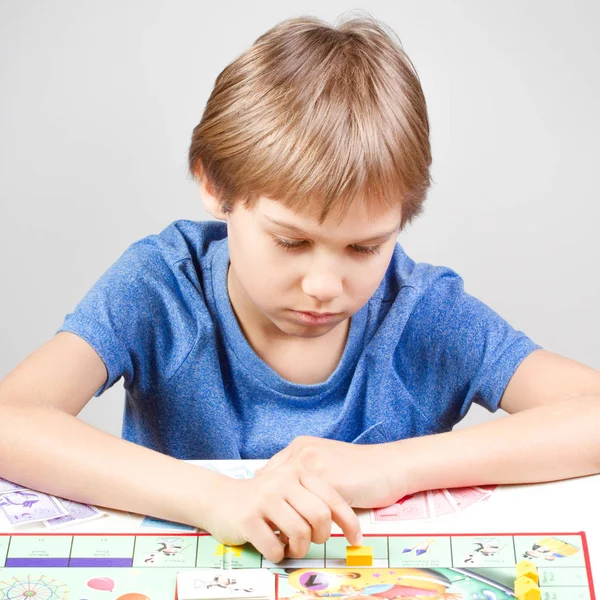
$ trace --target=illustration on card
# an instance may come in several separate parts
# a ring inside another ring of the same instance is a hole
[[[573,545],[557,538],[548,537],[537,540],[531,547],[523,553],[523,558],[534,559],[542,558],[547,561],[553,561],[577,554],[581,550]]]
[[[32,597],[36,600],[66,600],[68,597],[68,590],[65,584],[51,577],[46,576],[36,577],[25,576],[21,577],[14,577],[5,581],[0,581],[0,598],[4,600],[31,600]]]
[[[465,565],[474,566],[480,564],[483,558],[493,557],[506,547],[507,543],[502,543],[496,538],[477,538],[473,541],[474,549],[466,555],[463,560]]]
[[[427,553],[430,547],[434,543],[435,539],[429,538],[424,541],[413,545],[408,547],[403,548],[402,553],[406,555],[412,553],[418,557],[423,555]]]
[[[404,600],[462,600],[476,598],[484,600],[506,600],[514,597],[512,590],[505,585],[464,569],[436,568],[429,569],[415,568],[358,568],[354,569],[285,569],[280,575],[279,600],[297,600],[309,598],[334,598],[338,600],[374,600],[378,598],[389,600],[400,598]]]
[[[153,564],[160,563],[164,557],[171,557],[176,556],[185,550],[189,545],[184,545],[183,539],[178,537],[172,538],[163,537],[156,540],[156,549],[145,556],[144,561],[145,564]]]

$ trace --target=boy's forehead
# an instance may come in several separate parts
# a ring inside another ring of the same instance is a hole
[[[317,214],[306,211],[295,211],[285,206],[281,203],[262,196],[255,207],[255,215],[264,225],[281,226],[301,230],[304,234],[323,235],[357,236],[364,237],[387,234],[395,231],[399,231],[401,218],[401,210],[400,206],[378,211],[370,210],[366,203],[362,201],[354,201],[343,215],[338,216],[330,213],[321,224]]]

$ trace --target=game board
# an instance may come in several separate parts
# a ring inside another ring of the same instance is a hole
[[[374,547],[373,568],[345,567],[346,539],[334,534],[325,545],[312,545],[305,559],[286,560],[276,565],[268,561],[249,545],[234,547],[224,546],[207,534],[197,533],[155,534],[78,534],[56,533],[0,534],[0,600],[170,600],[175,598],[176,572],[196,568],[269,568],[279,574],[278,600],[293,598],[350,597],[356,600],[364,597],[442,600],[499,600],[514,598],[512,590],[516,563],[526,556],[538,566],[543,600],[595,600],[585,533],[567,533],[452,535],[365,535],[365,544]]]

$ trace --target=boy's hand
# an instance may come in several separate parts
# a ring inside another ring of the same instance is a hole
[[[407,494],[407,470],[398,459],[398,445],[386,444],[360,445],[308,436],[300,436],[269,460],[266,465],[257,471],[258,478],[272,473],[283,467],[293,465],[307,469],[332,485],[351,506],[363,508],[372,508],[390,505]]]
[[[230,545],[239,545],[249,542],[270,561],[278,562],[285,557],[303,558],[308,551],[311,542],[323,543],[330,537],[332,521],[339,525],[351,545],[362,545],[362,537],[358,518],[350,506],[334,488],[315,474],[298,465],[286,465],[262,475],[258,478],[240,480],[224,477],[213,490],[211,505],[202,526],[221,542]]]

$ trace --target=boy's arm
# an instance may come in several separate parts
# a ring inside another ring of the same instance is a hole
[[[454,487],[490,483],[519,483],[549,481],[600,473],[600,372],[568,358],[538,348],[523,360],[508,383],[501,400],[500,407],[511,414],[507,417],[452,432],[400,442],[395,448],[402,454],[410,453],[415,459],[410,468],[407,484],[409,490]]]
[[[75,417],[106,379],[107,373],[103,362],[90,345],[74,334],[61,332],[21,362],[0,384],[0,476],[30,488],[81,501],[134,511],[145,509],[152,513],[159,512],[176,520],[185,515],[177,514],[177,503],[167,502],[169,485],[157,485],[154,491],[148,490],[148,476],[153,472],[165,472],[171,485],[183,483],[186,474],[190,475],[191,466],[136,446],[96,429]]]
[[[332,520],[339,524],[352,543],[359,540],[360,531],[358,521],[352,510],[332,487],[304,469],[293,468],[269,481],[235,480],[123,440],[88,425],[76,416],[106,379],[107,375],[103,361],[88,343],[74,334],[61,332],[28,357],[0,383],[0,476],[33,489],[83,502],[155,516],[204,528],[230,544],[250,541],[271,560],[278,561],[283,557],[283,545],[266,523],[273,522],[290,539],[289,550],[299,556],[305,555],[311,540],[329,538]]]
[[[543,350],[535,350],[521,362],[505,390],[500,405],[513,415],[460,430],[381,444],[362,446],[308,437],[299,438],[268,462],[261,475],[289,463],[301,464],[331,482],[353,506],[364,507],[385,506],[408,494],[423,490],[500,483],[518,483],[557,480],[600,472],[600,372],[577,362]]]

